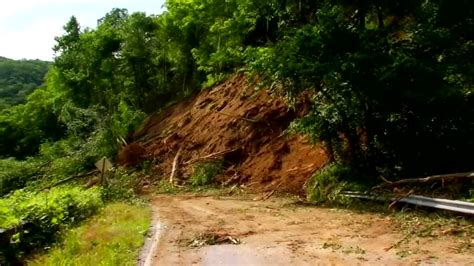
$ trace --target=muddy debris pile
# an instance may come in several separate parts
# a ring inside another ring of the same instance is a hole
[[[304,192],[304,184],[314,171],[322,167],[327,162],[327,156],[321,147],[312,145],[306,137],[284,134],[290,123],[304,112],[304,106],[293,111],[280,97],[273,97],[267,90],[256,90],[256,84],[251,84],[244,75],[236,75],[213,89],[204,90],[195,97],[176,104],[157,114],[150,116],[134,134],[132,142],[121,150],[118,156],[118,163],[127,166],[134,166],[143,161],[151,161],[156,178],[168,178],[172,172],[173,162],[177,161],[176,179],[184,183],[192,173],[194,164],[199,161],[219,157],[224,160],[226,170],[216,178],[218,182],[227,185],[239,184],[247,186],[258,192],[276,190],[283,192],[300,193]]]

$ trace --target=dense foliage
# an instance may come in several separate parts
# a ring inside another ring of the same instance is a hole
[[[85,190],[77,187],[67,188],[63,187],[37,193],[18,190],[5,198],[0,198],[0,228],[19,228],[18,232],[13,235],[11,239],[11,245],[2,245],[0,248],[0,262],[5,263],[1,261],[2,255],[7,256],[11,256],[15,254],[21,254],[49,243],[57,237],[60,232],[60,230],[78,222],[98,211],[102,204],[101,196],[98,190],[94,189]]]
[[[43,84],[45,76],[51,64],[52,63],[39,60],[12,60],[4,57],[0,57],[0,110],[10,106],[19,104],[25,102],[27,96],[35,89],[39,87]]]
[[[472,77],[473,35],[473,4],[467,1],[459,1],[455,4],[447,1],[426,1],[368,2],[361,4],[356,1],[327,2],[321,1],[314,13],[306,23],[285,34],[277,44],[253,50],[254,58],[250,65],[268,76],[270,80],[277,80],[292,97],[300,91],[308,89],[314,90],[313,107],[309,115],[294,125],[295,129],[311,134],[316,140],[323,141],[335,159],[347,161],[371,175],[408,176],[471,170],[474,160],[469,154],[474,147],[474,143],[471,137],[474,133],[474,101]]]
[[[137,258],[142,247],[150,225],[151,216],[151,210],[148,206],[136,205],[121,203],[112,203],[107,206],[97,215],[79,227],[71,230],[66,233],[62,242],[55,245],[45,254],[41,254],[26,262],[27,265],[38,266],[49,266],[64,265],[85,266],[96,265],[99,261],[101,265],[112,265],[116,266],[125,265],[133,265],[137,264]]]

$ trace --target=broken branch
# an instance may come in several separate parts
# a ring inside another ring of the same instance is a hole
[[[229,150],[213,153],[205,156],[190,160],[184,163],[184,165],[186,165],[194,163],[198,161],[209,159],[213,159],[218,156],[224,155],[228,153],[236,151],[238,149],[232,149],[230,150]]]
[[[53,184],[54,185],[47,186],[40,190],[41,191],[48,189],[50,189],[57,186],[65,183],[69,181],[74,179],[83,177],[90,176],[99,172],[99,170],[94,170],[89,172],[75,175],[67,178],[63,180],[61,180]]]
[[[442,175],[435,175],[423,178],[404,179],[395,182],[387,183],[382,184],[375,187],[372,189],[378,189],[391,188],[403,185],[414,184],[420,184],[438,181],[440,181],[444,182],[450,180],[450,181],[458,179],[469,178],[474,178],[474,172],[468,172],[466,173],[457,173]]]
[[[180,154],[182,150],[182,148],[180,148],[177,153],[173,161],[172,169],[169,181],[172,185],[174,183],[174,179],[176,172],[178,164]]]
[[[396,247],[397,247],[409,238],[412,234],[406,234],[403,238],[394,244],[389,247],[384,249],[387,252]]]
[[[213,111],[222,115],[233,117],[252,123],[258,123],[259,121],[259,120],[247,118],[245,117],[234,115],[233,115],[226,113],[218,111]]]

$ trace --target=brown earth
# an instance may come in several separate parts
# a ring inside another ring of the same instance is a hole
[[[151,116],[133,136],[134,142],[123,149],[118,157],[118,162],[123,165],[135,165],[144,160],[152,161],[157,179],[170,176],[173,162],[179,150],[182,150],[178,159],[178,178],[182,181],[187,180],[193,171],[193,162],[197,162],[201,158],[212,154],[224,152],[220,158],[226,161],[226,172],[217,178],[221,183],[228,185],[236,183],[249,186],[257,191],[267,191],[277,189],[285,192],[300,193],[304,192],[304,184],[311,174],[326,163],[327,157],[321,146],[314,146],[304,137],[284,134],[291,121],[305,113],[308,105],[302,104],[291,110],[281,97],[275,97],[265,90],[257,90],[255,84],[251,84],[244,75],[236,75],[227,81],[211,90],[205,90],[195,97],[172,106],[158,114]]]
[[[152,202],[157,221],[161,222],[161,228],[146,265],[362,265],[416,265],[420,264],[453,265],[474,265],[474,260],[472,244],[474,240],[443,233],[439,234],[431,233],[426,236],[419,236],[417,224],[410,226],[411,233],[400,229],[400,223],[394,218],[385,214],[359,213],[347,210],[309,207],[296,204],[289,199],[276,198],[266,201],[257,201],[222,197],[218,198],[189,196],[168,196],[162,195],[154,198]],[[193,245],[202,233],[239,240],[241,244],[207,245]]]

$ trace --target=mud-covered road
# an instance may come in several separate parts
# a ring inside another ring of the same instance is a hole
[[[356,264],[387,265],[425,264],[474,265],[474,256],[469,252],[456,252],[460,239],[449,235],[438,237],[418,237],[414,235],[404,235],[391,218],[383,214],[365,213],[357,213],[347,210],[310,207],[293,204],[287,199],[271,199],[264,201],[242,200],[226,198],[183,196],[157,196],[152,201],[156,219],[160,224],[158,233],[149,253],[153,265],[322,265],[352,265]],[[240,244],[208,245],[193,245],[201,234],[228,236],[235,240],[240,240]]]

